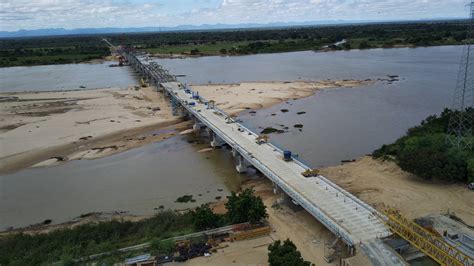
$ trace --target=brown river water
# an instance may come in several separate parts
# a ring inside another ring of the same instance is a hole
[[[400,76],[395,82],[380,81],[370,86],[348,89],[325,90],[305,99],[284,103],[265,110],[260,110],[255,114],[245,113],[240,116],[245,124],[257,131],[262,127],[271,126],[277,128],[281,125],[289,126],[289,132],[270,137],[275,144],[298,153],[302,160],[315,167],[339,164],[341,160],[352,159],[371,152],[385,143],[390,143],[430,114],[438,113],[451,104],[462,47],[446,46],[440,47],[409,49],[384,49],[322,53],[306,52],[228,57],[208,57],[188,59],[157,60],[173,73],[185,75],[183,82],[193,83],[285,80],[356,79],[387,79],[387,74]],[[50,219],[55,223],[64,222],[85,213],[97,211],[126,211],[132,214],[153,214],[159,206],[182,209],[213,200],[219,196],[224,197],[237,188],[243,177],[235,172],[233,161],[228,150],[218,150],[208,153],[198,153],[205,145],[188,144],[185,137],[177,137],[105,158],[89,161],[74,161],[56,167],[24,170],[0,177],[0,230],[10,227],[20,227]],[[135,75],[127,68],[110,68],[106,64],[94,64],[91,72],[89,64],[45,66],[0,69],[0,91],[13,91],[64,89],[111,87],[125,87],[137,83]],[[186,194],[193,195],[197,202],[182,204],[175,203],[176,198]],[[304,124],[302,132],[292,127],[296,124]],[[284,108],[290,110],[287,114],[279,111]],[[307,114],[297,115],[301,110]]]

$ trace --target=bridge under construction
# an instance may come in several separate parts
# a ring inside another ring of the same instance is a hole
[[[261,136],[246,127],[233,117],[216,107],[214,101],[208,101],[177,80],[175,76],[150,59],[146,55],[140,54],[115,47],[108,43],[113,51],[118,51],[128,62],[131,67],[139,73],[169,99],[174,114],[194,121],[193,131],[208,136],[212,147],[229,146],[236,160],[236,170],[240,172],[246,172],[249,167],[255,168],[273,182],[274,190],[283,192],[293,203],[302,207],[334,234],[337,238],[345,243],[350,253],[355,254],[358,250],[366,253],[374,265],[407,265],[393,250],[388,249],[380,239],[390,236],[393,232],[403,237],[403,232],[412,233],[411,229],[396,230],[391,222],[391,216],[381,213],[323,176],[316,174],[306,177],[302,173],[313,171],[309,166],[267,141],[262,141]],[[445,248],[427,244],[432,249],[423,251],[443,265],[472,265],[472,258],[459,256],[454,247]],[[422,244],[417,245],[418,241],[426,242],[424,237],[417,237],[415,242],[410,242],[418,247],[423,248]],[[401,228],[405,225],[396,224]]]

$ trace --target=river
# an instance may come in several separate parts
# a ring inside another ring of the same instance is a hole
[[[339,164],[341,160],[356,158],[398,138],[410,127],[416,125],[428,115],[438,113],[450,104],[456,79],[462,48],[451,46],[446,47],[387,49],[344,51],[323,53],[305,52],[228,57],[207,57],[187,59],[163,59],[158,61],[173,73],[187,75],[181,79],[189,83],[206,83],[283,80],[358,79],[386,79],[388,75],[398,75],[400,80],[395,82],[379,81],[370,86],[348,89],[335,89],[322,91],[311,97],[278,105],[268,109],[258,111],[256,115],[245,113],[240,116],[244,123],[257,130],[261,127],[285,125],[290,128],[289,132],[270,136],[272,142],[298,153],[303,160],[316,167]],[[210,153],[197,153],[204,146],[187,144],[185,137],[178,137],[169,140],[93,161],[74,161],[57,167],[25,170],[0,177],[0,230],[10,226],[16,227],[41,222],[46,219],[61,222],[92,211],[128,211],[134,214],[153,214],[161,204],[168,208],[187,208],[226,195],[235,188],[243,177],[235,173],[231,157],[225,150],[217,150]],[[10,76],[16,68],[0,69],[1,91],[76,89],[83,85],[89,88],[133,85],[137,81],[127,68],[110,68],[105,64],[94,65],[96,71],[90,71],[87,64],[19,68],[22,74]],[[174,202],[176,198],[185,194],[192,194],[197,201],[189,204],[178,204]],[[55,73],[63,73],[65,67],[71,75],[67,78]],[[293,128],[293,124],[304,124],[302,131]],[[280,112],[284,108],[290,110],[287,114]],[[85,75],[91,83],[84,82]],[[307,114],[297,115],[301,110]],[[39,75],[43,71],[49,75]]]

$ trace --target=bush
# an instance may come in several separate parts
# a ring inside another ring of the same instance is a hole
[[[205,204],[198,207],[192,212],[193,225],[194,223],[195,228],[199,230],[203,230],[210,229],[218,227],[221,223],[222,219],[218,214],[215,214],[208,204]]]
[[[455,113],[447,109],[442,112],[440,116],[430,116],[424,120],[421,124],[408,130],[406,136],[402,137],[392,144],[383,146],[371,154],[376,158],[394,158],[398,165],[404,170],[415,174],[425,179],[433,179],[449,181],[457,181],[466,182],[474,179],[474,153],[471,151],[463,150],[450,146],[447,140],[448,137],[446,133],[448,128],[450,117]],[[471,112],[474,111],[470,109],[465,112]]]
[[[158,254],[172,254],[175,250],[175,245],[176,245],[175,241],[171,240],[162,240],[156,239],[151,242],[150,247],[153,250],[158,252]]]
[[[225,205],[227,210],[227,217],[231,223],[236,223],[249,222],[254,224],[259,222],[268,216],[266,212],[266,207],[263,202],[261,198],[254,195],[254,191],[251,189],[246,189],[239,194],[232,192],[231,196],[228,197],[228,201]]]
[[[301,253],[297,250],[295,245],[288,238],[282,244],[280,240],[276,241],[268,246],[268,250],[270,251],[268,255],[268,261],[270,266],[284,266],[288,265],[297,266],[310,266],[311,264],[310,262],[306,261],[302,258]]]

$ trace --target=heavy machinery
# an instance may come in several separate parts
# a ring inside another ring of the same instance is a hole
[[[260,145],[268,142],[269,136],[267,135],[261,135],[256,138],[256,143]]]
[[[448,243],[438,235],[434,234],[421,226],[401,215],[398,210],[391,208],[385,208],[382,212],[386,217],[381,217],[389,228],[396,234],[407,241],[441,265],[456,266],[472,266],[474,263],[474,259],[463,253],[455,247]]]
[[[307,169],[307,170],[301,173],[304,177],[315,177],[319,175],[319,170],[317,169]]]

